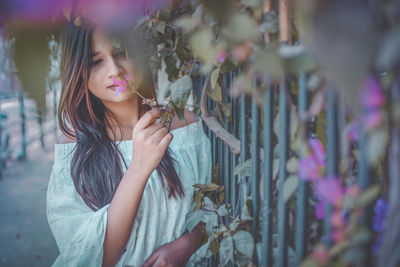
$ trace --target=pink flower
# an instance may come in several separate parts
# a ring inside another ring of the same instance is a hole
[[[311,148],[313,154],[318,164],[325,164],[325,151],[321,141],[318,139],[314,138],[310,138],[308,143]]]
[[[331,223],[333,227],[342,227],[344,224],[343,216],[342,216],[340,211],[336,210],[337,211],[334,211],[331,217]]]
[[[309,140],[309,145],[311,149],[311,154],[301,159],[299,163],[298,169],[300,178],[306,181],[311,180],[315,180],[319,178],[323,175],[325,168],[325,151],[322,144],[318,139],[313,138]]]
[[[369,77],[368,77],[364,85],[361,97],[361,102],[366,109],[373,109],[381,107],[385,102],[385,99],[383,94],[382,91],[380,83],[378,79],[372,76],[371,76]]]
[[[315,190],[316,194],[320,197],[320,199],[328,202],[331,203],[336,206],[340,206],[341,205],[344,194],[344,190],[341,184],[341,182],[339,178],[326,178],[315,181]]]
[[[223,63],[225,60],[227,56],[225,52],[223,51],[221,51],[217,56],[217,62],[219,63]]]
[[[361,103],[365,111],[365,113],[362,119],[364,125],[365,125],[366,129],[370,130],[376,128],[380,123],[382,121],[383,115],[380,109],[385,102],[385,98],[382,92],[381,86],[379,80],[371,75],[367,79],[364,85],[361,95]]]
[[[113,77],[113,85],[118,85],[116,88],[115,86],[116,96],[119,96],[119,94],[127,89],[128,83],[125,79],[119,80],[115,77]]]
[[[319,264],[324,265],[326,264],[329,258],[329,253],[327,249],[323,246],[319,245],[317,245],[313,250],[311,254],[313,258],[317,260]]]
[[[359,140],[360,136],[360,127],[358,122],[355,122],[351,123],[348,129],[347,133],[349,140],[355,141]]]
[[[325,213],[324,212],[325,204],[326,202],[322,200],[318,202],[315,209],[315,216],[319,219],[323,219]]]
[[[335,242],[339,242],[344,240],[346,238],[346,234],[344,230],[342,229],[335,229],[332,234],[332,238]]]
[[[132,82],[133,80],[133,78],[131,74],[126,74],[125,76],[125,80],[129,82],[128,83]]]
[[[367,111],[367,112],[364,117],[364,121],[366,129],[370,130],[375,128],[379,125],[382,120],[383,115],[381,111],[377,110],[373,110],[371,111]]]

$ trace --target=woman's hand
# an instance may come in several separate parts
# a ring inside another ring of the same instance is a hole
[[[168,267],[185,266],[188,260],[192,254],[193,250],[190,245],[187,244],[185,239],[180,238],[176,240],[166,244],[162,246],[155,250],[149,258],[143,263],[142,267],[151,267],[149,266],[158,267]]]
[[[152,109],[144,114],[138,121],[135,126],[132,133],[133,147],[133,154],[131,164],[137,166],[149,176],[159,164],[168,146],[172,139],[172,134],[159,122],[155,122],[156,119],[161,116],[161,111],[157,109]]]

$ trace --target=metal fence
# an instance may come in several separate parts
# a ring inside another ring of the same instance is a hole
[[[0,177],[2,174],[2,170],[6,165],[6,161],[11,160],[23,160],[27,158],[27,147],[39,139],[42,150],[47,150],[50,148],[46,147],[45,137],[49,134],[57,132],[57,106],[59,91],[53,90],[47,94],[47,101],[50,102],[47,106],[47,110],[46,115],[42,118],[38,117],[36,106],[32,100],[28,98],[23,91],[17,91],[14,93],[0,95],[0,106],[2,109],[0,113],[0,161]],[[5,105],[11,106],[12,104],[13,108],[7,109],[4,108]]]
[[[232,153],[229,147],[211,131],[207,128],[206,132],[211,141],[212,151],[212,163],[218,174],[218,184],[224,185],[226,202],[232,205],[233,214],[237,215],[248,197],[252,199],[253,215],[252,230],[254,239],[262,244],[259,266],[288,266],[299,265],[311,249],[308,240],[309,236],[308,227],[311,219],[309,215],[314,213],[309,204],[310,184],[300,179],[295,195],[292,199],[295,203],[295,217],[289,226],[288,208],[289,202],[285,202],[283,196],[283,185],[288,176],[286,164],[289,158],[289,153],[294,153],[290,149],[290,136],[289,132],[291,115],[288,99],[291,84],[290,77],[278,84],[271,84],[263,94],[263,106],[257,105],[257,99],[242,94],[238,99],[230,98],[230,91],[238,72],[231,72],[223,75],[222,88],[225,103],[230,103],[232,107],[232,117],[229,122],[224,115],[223,127],[240,140],[240,155]],[[328,90],[326,97],[327,104],[326,137],[326,177],[333,177],[339,174],[339,152],[340,142],[338,134],[340,113],[336,96],[334,90]],[[297,82],[298,90],[298,96],[291,95],[297,114],[302,118],[308,106],[310,97],[307,91],[307,73],[299,73],[293,81]],[[371,184],[365,149],[368,136],[364,133],[359,143],[360,159],[358,163],[358,184],[362,190]],[[325,205],[325,218],[322,223],[322,239],[328,247],[332,242],[331,237],[332,229],[330,221],[332,210],[331,205]],[[235,166],[248,160],[251,162],[251,174],[247,176],[232,175]],[[198,100],[205,81],[203,76],[194,79],[194,90]],[[279,162],[277,181],[274,176],[274,147],[277,143]],[[316,137],[315,127],[311,121],[305,132],[308,138]],[[279,129],[277,137],[274,133],[274,116],[279,109]],[[209,111],[216,107],[214,101],[208,97],[207,106]],[[215,257],[209,261],[209,266],[216,266],[219,258]],[[370,223],[371,218],[365,215],[364,219],[366,224]]]

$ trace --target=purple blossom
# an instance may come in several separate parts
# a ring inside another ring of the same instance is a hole
[[[227,56],[225,52],[224,51],[220,51],[222,52],[218,53],[217,58],[217,62],[219,63],[223,63],[225,60]]]
[[[377,78],[371,76],[367,78],[367,79],[364,85],[361,96],[361,103],[365,111],[365,115],[364,115],[362,120],[364,124],[367,129],[373,129],[377,127],[382,120],[383,116],[382,112],[380,109],[385,102],[385,98],[383,94],[380,82]]]
[[[385,229],[386,223],[386,218],[389,207],[389,203],[385,200],[381,198],[377,200],[375,205],[374,208],[375,215],[373,219],[373,227],[374,231],[379,232],[383,231]]]
[[[340,179],[335,177],[336,178],[328,178],[322,179],[315,181],[315,191],[318,197],[322,200],[326,201],[335,205],[340,205],[344,195],[344,190],[341,184],[341,183]]]
[[[113,83],[114,85],[118,85],[116,88],[115,86],[116,96],[119,96],[120,93],[126,90],[128,86],[128,82],[124,79],[120,80],[115,77],[113,77]]]
[[[325,213],[324,212],[325,204],[326,202],[322,200],[320,200],[317,204],[315,210],[315,216],[319,219],[323,219]]]
[[[315,157],[317,163],[323,165],[321,164],[325,164],[325,151],[321,141],[318,139],[314,138],[310,138],[308,142],[310,147],[311,147],[312,153]]]
[[[72,6],[79,11],[77,15],[79,16],[83,15],[89,17],[93,21],[101,25],[106,24],[113,26],[120,26],[131,25],[137,22],[138,18],[145,13],[146,10],[158,10],[171,4],[174,0],[164,1],[166,0],[116,0],[112,1],[104,0],[82,0],[78,1],[70,0],[59,0],[55,1],[49,0],[11,0],[5,2],[2,10],[7,11],[5,17],[0,19],[24,20],[32,24],[53,22],[57,17],[59,18],[66,11],[71,10]]]
[[[358,141],[360,137],[360,126],[358,122],[355,122],[351,123],[348,129],[347,133],[349,140],[356,141]]]
[[[380,83],[378,79],[372,76],[368,77],[364,85],[361,97],[361,101],[364,108],[369,109],[375,109],[380,107],[385,103],[385,99],[383,94],[382,91]]]
[[[377,127],[382,120],[383,116],[382,112],[379,110],[370,110],[372,111],[367,111],[367,112],[364,117],[364,119],[365,127],[368,129],[373,129]]]
[[[325,151],[322,144],[318,139],[313,138],[309,140],[309,145],[311,149],[311,154],[301,159],[299,163],[298,169],[300,178],[306,181],[312,180],[316,180],[322,176],[325,169]]]

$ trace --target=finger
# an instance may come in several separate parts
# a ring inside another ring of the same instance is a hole
[[[143,129],[154,123],[154,122],[157,118],[161,116],[161,111],[160,111],[157,109],[152,109],[148,111],[138,120],[138,121],[135,126],[136,129]]]
[[[164,267],[169,266],[164,258],[163,260],[163,257],[158,257],[156,261],[153,266],[154,267]]]
[[[166,149],[172,140],[173,139],[173,135],[170,133],[167,134],[163,137],[159,143],[159,146],[164,149]]]
[[[159,143],[166,134],[168,134],[168,130],[164,127],[162,127],[152,134],[151,138],[150,136],[152,142],[156,144],[160,144]]]
[[[159,122],[154,122],[153,124],[144,129],[143,128],[143,132],[146,136],[147,135],[151,136],[152,135],[160,129],[163,128],[163,124]]]
[[[143,263],[142,267],[149,267],[153,265],[157,260],[160,254],[160,252],[161,251],[157,250],[153,252],[147,260]]]

